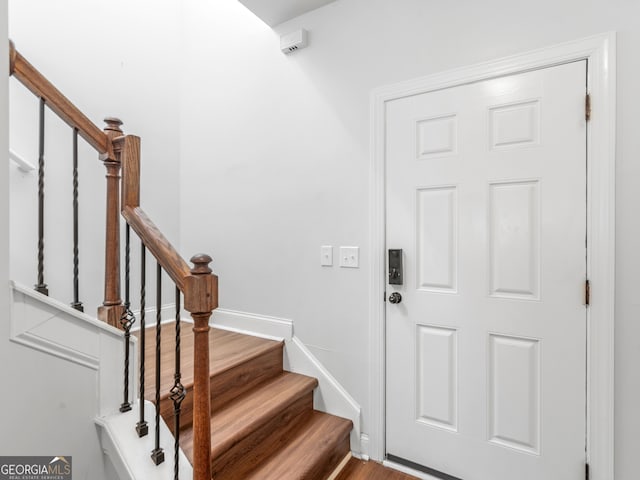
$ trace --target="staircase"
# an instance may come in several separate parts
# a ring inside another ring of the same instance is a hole
[[[73,189],[73,309],[85,310],[79,299],[79,234],[78,185],[78,140],[82,139],[97,152],[106,169],[104,302],[98,309],[98,319],[124,331],[122,398],[118,414],[96,420],[103,428],[105,442],[111,442],[111,452],[126,478],[150,478],[148,474],[133,475],[132,465],[154,465],[156,479],[166,470],[165,453],[169,456],[162,418],[174,432],[173,478],[177,480],[189,466],[179,454],[180,447],[193,465],[193,479],[323,480],[335,477],[350,455],[351,421],[316,411],[313,407],[313,392],[319,383],[315,378],[283,371],[283,343],[209,328],[211,314],[218,306],[218,277],[212,272],[210,255],[198,254],[191,257],[190,266],[140,206],[141,137],[124,133],[119,118],[105,118],[106,126],[101,130],[10,44],[10,73],[39,99],[38,224],[37,280],[36,291],[48,296],[48,285],[45,281],[45,129],[47,108],[72,129]],[[161,321],[163,283],[168,278],[176,290],[175,312],[177,321],[184,310],[189,312],[194,323],[177,330],[182,321],[145,331],[147,253],[156,265],[155,322]],[[144,375],[139,398],[131,387],[136,359],[130,358],[132,327],[137,320],[132,311],[134,299],[140,305],[139,324],[143,330],[140,371]],[[140,242],[139,299],[131,298],[131,240]],[[155,403],[152,416],[143,399]],[[124,223],[124,246],[119,232]]]
[[[316,379],[282,370],[284,342],[264,339],[213,328],[209,336],[210,353],[211,423],[211,469],[213,478],[220,480],[321,480],[329,478],[350,451],[349,436],[352,425],[351,421],[313,410],[313,391],[317,385]],[[187,391],[180,418],[180,445],[187,456],[192,462],[193,440],[192,406],[193,372],[193,334],[190,324],[183,323],[180,334],[181,341],[182,383]],[[168,393],[174,382],[172,365],[174,361],[175,323],[162,325],[161,342],[161,391],[166,393],[160,399],[160,413],[169,427],[174,428],[173,404]],[[147,342],[145,354],[146,358],[145,385],[155,385],[155,343]],[[155,327],[147,330],[147,338],[155,337]],[[147,394],[148,401],[154,401],[154,391]]]

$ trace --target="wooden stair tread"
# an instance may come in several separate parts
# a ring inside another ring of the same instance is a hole
[[[287,442],[276,451],[263,463],[243,477],[244,480],[323,480],[329,475],[349,451],[349,433],[352,428],[352,421],[317,411],[312,411],[305,422],[301,423]]]
[[[209,335],[210,355],[210,376],[213,377],[250,360],[273,350],[282,348],[283,342],[265,339],[216,328],[212,328]],[[174,383],[175,322],[162,324],[161,333],[161,399],[168,397],[170,389]],[[185,388],[190,388],[193,384],[193,324],[182,320],[180,337],[181,343],[181,369],[182,377],[181,381]],[[146,329],[145,360],[146,364],[145,375],[145,398],[150,401],[155,402],[155,326]],[[139,339],[140,330],[134,333]]]
[[[313,391],[318,385],[317,379],[282,370],[284,341],[273,341],[220,329],[212,328],[209,337],[210,354],[211,428],[211,475],[218,480],[326,480],[350,450],[349,433],[352,427],[351,421],[313,410]],[[181,322],[181,358],[182,382],[187,394],[182,406],[180,421],[180,445],[189,460],[193,459],[193,339],[192,323]],[[160,413],[172,430],[174,423],[172,402],[167,397],[174,382],[175,342],[176,324],[172,322],[163,324],[161,330],[161,391]],[[145,398],[154,401],[155,391],[155,325],[146,331],[145,359],[146,363],[145,376],[146,387]]]
[[[317,379],[288,372],[284,372],[277,377],[264,383],[247,394],[239,398],[221,410],[213,413],[211,419],[212,445],[212,456],[214,460],[224,452],[278,415],[280,411],[292,404],[304,395],[311,394],[318,383]],[[193,439],[191,427],[181,430],[180,437],[181,445],[190,460]]]

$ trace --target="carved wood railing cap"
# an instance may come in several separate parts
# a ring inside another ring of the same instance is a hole
[[[195,254],[190,260],[194,265],[190,272],[194,275],[201,275],[213,273],[211,269],[208,265],[212,262],[212,258],[206,254]]]
[[[104,129],[108,131],[112,131],[120,133],[124,133],[120,127],[123,123],[119,118],[115,117],[107,117],[103,120],[107,125]]]

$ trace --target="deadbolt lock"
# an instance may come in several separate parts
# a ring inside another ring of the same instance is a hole
[[[389,285],[403,285],[403,258],[402,249],[389,249],[388,254],[388,267]]]

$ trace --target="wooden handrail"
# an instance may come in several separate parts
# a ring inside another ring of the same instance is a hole
[[[140,207],[140,138],[133,135],[124,135],[120,127],[122,122],[115,118],[106,118],[107,126],[103,132],[95,125],[36,69],[19,54],[10,42],[10,74],[14,76],[34,94],[44,100],[51,110],[79,133],[99,154],[107,170],[106,234],[105,255],[105,301],[99,309],[98,316],[114,326],[119,326],[124,309],[120,295],[120,213],[184,295],[184,308],[192,314],[194,325],[193,446],[194,480],[211,480],[210,388],[209,365],[209,320],[213,310],[218,307],[218,280],[209,267],[211,257],[201,254],[191,257],[191,268]]]
[[[122,214],[131,227],[185,296],[185,309],[192,313],[200,313],[210,311],[217,307],[217,277],[211,274],[203,276],[200,269],[196,275],[186,262],[147,215],[140,206],[140,138],[133,135],[127,135],[114,138],[114,149],[122,167],[122,183],[121,196]],[[211,276],[209,283],[202,283]]]
[[[17,51],[14,45],[10,40],[10,73],[37,97],[44,99],[48,107],[72,128],[77,128],[79,133],[99,154],[102,161],[113,157],[113,148],[105,133],[92,122],[48,80]]]
[[[122,214],[133,230],[138,235],[145,246],[152,254],[182,292],[185,293],[186,278],[191,275],[190,268],[176,250],[157,227],[140,207],[128,207],[123,207]]]
[[[212,258],[203,254],[192,257],[193,269],[189,267],[175,249],[140,207],[140,138],[131,134],[113,139],[114,149],[122,168],[122,182],[121,195],[122,215],[184,295],[184,308],[191,313],[193,319],[194,345],[193,428],[193,480],[211,480],[211,475],[210,379],[209,368],[209,321],[213,310],[218,307],[218,280],[209,267]]]
[[[113,139],[114,149],[122,168],[122,186],[121,193],[122,215],[141,240],[178,287],[184,293],[184,308],[191,313],[194,323],[194,375],[193,398],[193,480],[211,480],[211,429],[210,418],[209,321],[213,310],[218,307],[218,280],[209,267],[211,257],[201,254],[190,258],[194,265],[191,269],[166,238],[140,207],[140,138],[131,134]]]
[[[122,215],[181,291],[185,293],[185,279],[191,275],[190,268],[177,251],[140,207],[140,138],[133,135],[126,135],[114,139],[114,149],[122,166],[122,178],[121,201]]]

